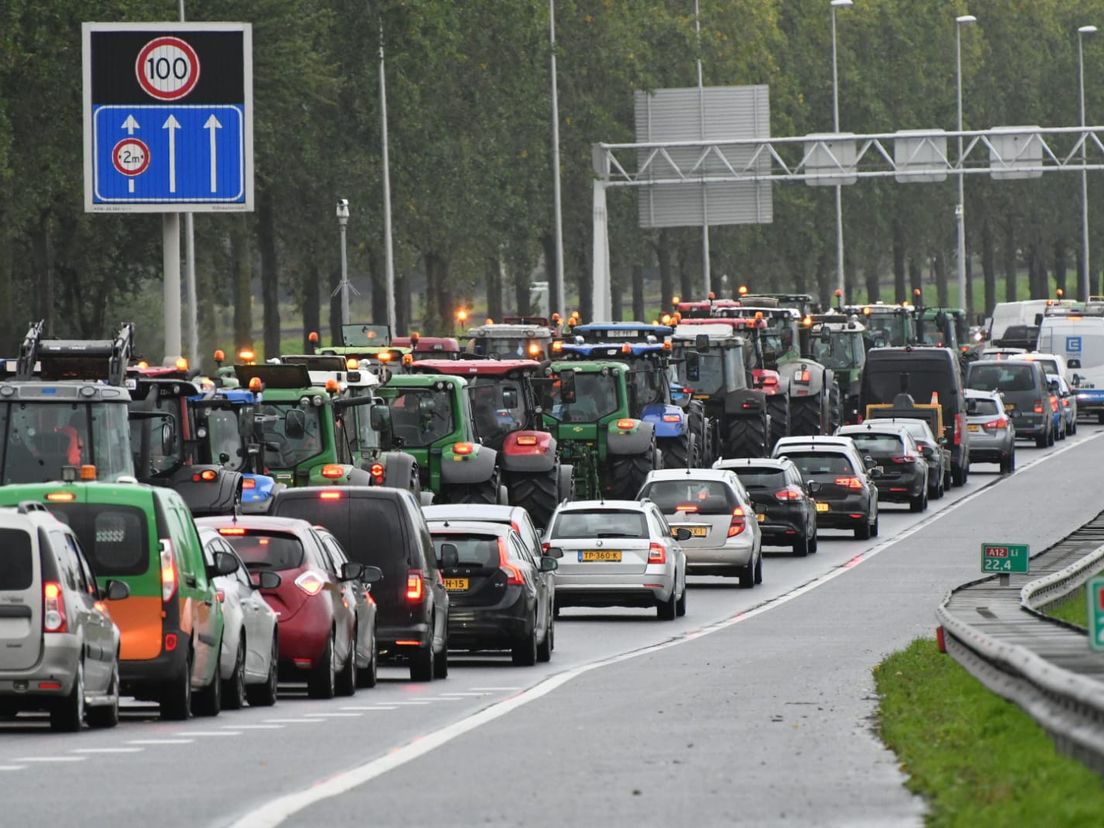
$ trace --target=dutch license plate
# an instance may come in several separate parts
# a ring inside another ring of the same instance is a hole
[[[470,580],[467,578],[444,578],[444,585],[447,591],[451,592],[468,591],[470,584]]]
[[[692,537],[702,538],[707,537],[709,531],[708,527],[701,526],[690,527],[691,538]]]
[[[968,431],[973,432],[979,432],[981,427],[977,424],[968,424]]]
[[[579,562],[621,562],[622,558],[622,552],[609,550],[586,550],[578,552]]]
[[[764,523],[767,517],[765,513],[757,513],[756,518],[759,523]]]
[[[818,513],[829,512],[829,504],[824,502],[816,502],[816,510]]]
[[[1011,412],[1015,411],[1016,405],[1009,403],[1005,403],[1005,412]]]

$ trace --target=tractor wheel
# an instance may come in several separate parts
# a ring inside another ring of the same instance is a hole
[[[829,403],[829,420],[831,432],[833,435],[843,422],[843,407],[840,390],[838,385],[834,383],[830,386]]]
[[[770,448],[780,439],[790,434],[790,411],[789,398],[783,394],[775,394],[766,396],[767,411],[770,416]]]
[[[608,496],[612,499],[635,500],[649,472],[656,467],[656,452],[652,450],[636,455],[624,455],[612,456],[609,463]]]
[[[821,434],[822,395],[818,394],[814,396],[799,398],[791,400],[790,415],[790,434],[796,436],[812,436]]]
[[[454,486],[442,490],[440,502],[447,503],[465,503],[499,505],[500,490],[497,475],[489,480],[476,484],[465,486]]]
[[[576,485],[575,472],[573,464],[569,464],[561,463],[558,467],[558,483],[557,502],[569,501],[568,502],[575,500]]]
[[[538,474],[516,474],[509,477],[509,492],[511,505],[521,506],[527,509],[537,527],[546,527],[551,516],[559,502],[558,492],[560,471],[558,466],[547,472]]]
[[[768,453],[766,426],[765,419],[761,417],[754,418],[733,418],[729,419],[724,452],[725,459],[745,457],[766,457]]]
[[[692,434],[686,433],[678,437],[666,438],[659,441],[659,445],[663,452],[664,468],[693,468],[695,456],[695,441]]]

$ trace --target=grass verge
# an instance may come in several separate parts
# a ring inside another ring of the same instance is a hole
[[[1074,624],[1083,628],[1087,628],[1088,618],[1086,587],[1083,585],[1060,601],[1042,610],[1047,615]]]
[[[928,826],[1099,826],[1104,808],[1104,786],[1096,775],[1077,762],[1057,754],[1051,740],[1039,726],[1018,707],[990,692],[949,656],[939,653],[934,641],[921,638],[875,667],[874,674],[881,702],[878,717],[881,738],[895,752],[909,778],[908,788],[925,798],[929,807]]]

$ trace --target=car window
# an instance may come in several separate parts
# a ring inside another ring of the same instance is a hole
[[[854,473],[852,462],[846,455],[826,452],[787,452],[786,456],[795,464],[804,476],[823,474],[849,475]]]
[[[68,545],[77,563],[82,585],[90,594],[96,594],[96,583],[91,570],[87,559],[79,545],[79,542],[75,536],[67,534],[66,539]]]
[[[516,532],[511,532],[509,541],[512,557],[536,566],[536,562],[533,554],[529,547]]]
[[[900,453],[905,446],[901,436],[896,434],[864,432],[850,434],[860,452],[871,454],[887,454]]]
[[[432,540],[436,555],[440,557],[442,545],[449,542],[456,547],[460,565],[494,568],[499,566],[500,558],[499,536],[493,535],[453,532],[441,532],[433,531]]]
[[[776,467],[742,466],[735,472],[746,490],[781,489],[786,485],[786,471]]]
[[[704,514],[719,514],[730,512],[738,504],[731,490],[723,481],[694,479],[691,475],[684,479],[668,480],[657,480],[645,485],[641,495],[652,500],[662,513],[669,514],[679,511]]]
[[[633,510],[596,509],[590,510],[579,509],[561,512],[554,523],[550,537],[567,538],[604,538],[608,537],[642,539],[650,537],[644,512]]]
[[[997,365],[971,365],[968,377],[968,387],[989,391],[998,390],[1004,392],[1030,391],[1036,389],[1036,377],[1034,365],[1028,364],[1018,364],[1006,362]]]
[[[292,534],[273,531],[240,529],[241,534],[226,535],[227,540],[249,568],[260,568],[280,571],[298,568],[304,563],[304,547],[299,538]]]
[[[989,398],[976,398],[976,416],[993,416],[1002,413],[996,401]]]
[[[331,536],[322,535],[322,539],[324,547],[333,564],[335,574],[340,572],[342,566],[347,560],[347,559],[336,540]]]
[[[73,529],[83,550],[90,560],[97,577],[135,575],[145,573],[150,565],[148,546],[148,526],[145,511],[137,507],[105,504],[55,503],[50,506],[51,512]]]
[[[30,534],[20,529],[2,528],[0,532],[0,550],[4,550],[0,557],[0,591],[21,591],[31,587],[33,579],[33,560]]]
[[[204,544],[203,551],[205,563],[209,567],[214,567],[215,555],[220,550],[221,545],[219,540],[215,538]]]
[[[50,542],[59,566],[60,573],[69,589],[75,591],[80,589],[79,580],[77,573],[78,565],[69,548],[65,533],[56,530],[49,533]]]

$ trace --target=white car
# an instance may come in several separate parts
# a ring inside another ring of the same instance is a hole
[[[556,608],[575,606],[599,606],[656,607],[659,619],[672,620],[686,613],[686,559],[680,543],[691,536],[685,527],[673,531],[655,504],[648,501],[606,500],[565,502],[554,511],[545,535],[550,554],[562,549],[556,584]]]
[[[754,508],[747,493],[735,472],[724,469],[673,469],[650,471],[638,495],[639,499],[647,498],[657,505],[672,528],[685,527],[690,531],[690,537],[682,543],[690,574],[738,576],[740,587],[751,588],[762,581],[762,539]]]
[[[247,699],[251,706],[270,706],[276,703],[278,672],[277,614],[258,591],[261,587],[271,589],[279,586],[279,573],[264,571],[251,574],[234,549],[213,528],[201,527],[199,532],[207,562],[213,561],[216,552],[223,552],[239,560],[239,568],[233,574],[215,577],[214,581],[224,618],[224,628],[220,659],[220,676],[222,680],[222,706],[227,709],[240,709]],[[256,587],[250,578],[258,579]]]

